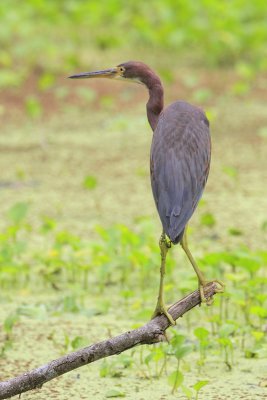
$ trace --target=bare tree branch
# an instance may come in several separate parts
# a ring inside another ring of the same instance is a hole
[[[135,330],[129,331],[117,336],[92,345],[63,356],[42,366],[10,379],[6,381],[0,382],[0,400],[9,398],[13,396],[36,388],[40,388],[43,384],[57,377],[75,369],[103,358],[120,353],[137,345],[150,344],[160,342],[166,340],[165,335],[165,330],[171,325],[165,315],[161,315],[148,322],[143,326]],[[171,306],[168,311],[175,321],[200,303],[200,297],[198,289]],[[206,297],[212,297],[216,292],[216,283],[210,283],[205,290]]]

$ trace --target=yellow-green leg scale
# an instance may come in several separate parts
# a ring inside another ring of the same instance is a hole
[[[187,256],[196,273],[198,278],[200,294],[201,302],[205,302],[207,305],[211,305],[214,299],[210,298],[206,298],[204,290],[207,285],[212,282],[214,282],[218,284],[217,286],[216,293],[220,293],[225,291],[224,290],[225,285],[222,281],[215,279],[217,280],[207,281],[205,278],[203,274],[200,270],[190,251],[188,246],[187,235],[186,230],[187,232],[187,226],[186,228],[183,237],[181,241],[181,245]]]
[[[161,255],[160,279],[160,282],[158,298],[156,307],[152,317],[153,318],[159,315],[164,314],[172,325],[175,325],[175,322],[172,317],[167,310],[167,308],[165,304],[163,296],[164,284],[164,279],[166,262],[166,258],[168,251],[171,246],[171,242],[167,239],[165,233],[163,232],[160,238],[159,243],[159,244]]]

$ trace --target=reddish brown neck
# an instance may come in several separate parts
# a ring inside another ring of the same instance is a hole
[[[146,106],[147,108],[147,117],[151,127],[153,131],[154,131],[157,125],[158,119],[160,114],[163,109],[163,96],[164,94],[162,85],[160,80],[155,74],[151,72],[142,80],[143,82],[147,87],[149,91],[149,99]]]

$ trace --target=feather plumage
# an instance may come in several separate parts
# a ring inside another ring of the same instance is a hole
[[[182,101],[177,101],[166,108],[161,114],[154,132],[151,149],[151,182],[153,194],[163,227],[165,232],[173,243],[177,243],[181,241],[186,224],[191,217],[201,197],[208,177],[210,162],[210,144],[209,123],[204,113],[200,109]]]

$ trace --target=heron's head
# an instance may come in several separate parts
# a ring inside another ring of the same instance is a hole
[[[103,70],[96,71],[90,72],[86,72],[75,75],[68,77],[74,79],[97,78],[104,78],[117,79],[131,81],[147,85],[147,82],[151,76],[155,76],[154,72],[145,64],[141,62],[130,61],[120,64],[115,67]]]

